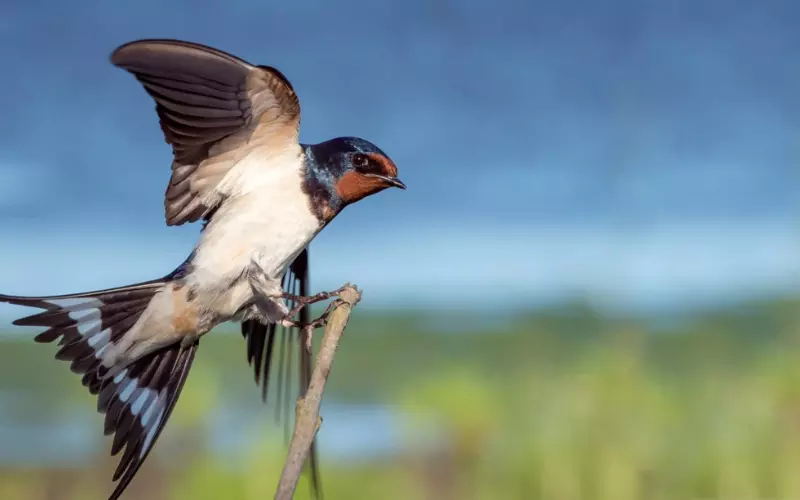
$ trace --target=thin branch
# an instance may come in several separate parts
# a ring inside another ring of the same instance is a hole
[[[351,311],[361,298],[361,292],[354,286],[347,286],[338,293],[339,298],[326,323],[323,341],[319,352],[308,390],[305,397],[299,398],[297,404],[295,425],[286,460],[275,496],[275,500],[291,500],[308,456],[315,436],[321,424],[319,413],[325,387],[339,342],[348,322]]]

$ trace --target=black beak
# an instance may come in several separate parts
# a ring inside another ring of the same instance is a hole
[[[375,174],[364,174],[367,176],[378,178],[390,185],[404,190],[406,189],[406,185],[398,178]]]
[[[406,190],[406,185],[399,179],[395,177],[387,177],[387,182],[393,186],[401,189]]]

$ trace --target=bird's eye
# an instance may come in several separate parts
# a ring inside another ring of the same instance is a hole
[[[367,166],[368,162],[368,158],[363,154],[359,153],[355,153],[352,158],[352,162],[355,167],[363,167]]]

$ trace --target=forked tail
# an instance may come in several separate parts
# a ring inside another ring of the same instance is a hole
[[[102,376],[112,367],[103,366],[104,352],[121,339],[137,322],[152,299],[169,282],[167,278],[124,287],[77,294],[43,297],[27,297],[0,295],[0,302],[39,308],[45,311],[13,321],[15,325],[47,327],[35,337],[36,342],[47,343],[59,340],[60,349],[55,358],[70,362],[70,370],[82,376],[83,385],[93,394],[98,396],[98,411],[105,414],[105,435],[114,434],[111,455],[117,455],[124,447],[124,452],[113,477],[114,481],[120,480],[109,500],[118,499],[142,464],[167,421],[180,393],[196,352],[197,343],[183,349],[178,342],[133,361],[111,378]]]

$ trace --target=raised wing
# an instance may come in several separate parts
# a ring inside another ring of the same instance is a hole
[[[265,325],[253,319],[242,322],[242,333],[246,340],[248,361],[253,368],[256,383],[262,385],[262,401],[267,402],[270,371],[273,365],[272,361],[277,357],[277,381],[276,410],[279,418],[283,412],[284,421],[288,423],[288,411],[294,399],[290,397],[289,391],[292,368],[292,358],[295,345],[298,352],[299,392],[301,396],[305,394],[310,383],[312,368],[311,353],[306,350],[304,340],[300,339],[301,332],[297,329],[280,327],[280,343],[276,346],[278,334],[276,324]],[[309,272],[308,249],[304,249],[291,265],[284,277],[282,288],[291,294],[305,296],[309,294]],[[310,452],[309,461],[312,489],[316,497],[320,497],[320,481],[316,442],[315,438]],[[299,321],[304,324],[311,321],[309,307],[304,307],[299,314]],[[290,301],[287,305],[290,309],[295,306],[294,301]],[[301,340],[295,343],[294,339]]]
[[[165,140],[173,149],[172,175],[165,195],[165,215],[168,226],[200,220],[229,194],[221,181],[235,169],[253,168],[253,164],[241,161],[253,147],[264,147],[273,151],[280,151],[297,144],[300,119],[299,101],[289,81],[276,69],[266,66],[256,66],[234,56],[207,46],[178,40],[153,39],[135,41],[121,46],[112,53],[111,62],[133,74],[154,100]]]

